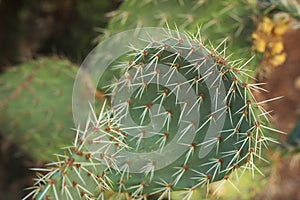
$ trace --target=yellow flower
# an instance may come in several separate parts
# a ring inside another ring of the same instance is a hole
[[[280,36],[284,34],[289,28],[289,23],[287,22],[279,22],[274,28],[274,34],[278,36]]]
[[[260,26],[259,28],[261,32],[266,33],[264,34],[270,35],[272,31],[274,25],[271,19],[267,17],[264,17],[263,21]]]
[[[271,64],[271,65],[275,67],[280,65],[284,63],[286,59],[286,55],[287,57],[286,53],[281,53],[283,54],[279,54],[272,57],[269,61]]]
[[[279,42],[272,42],[268,44],[268,46],[271,50],[271,52],[274,56],[274,54],[278,54],[282,52],[284,48],[283,42],[281,41],[277,41]]]
[[[254,34],[253,32],[252,37],[254,40],[254,49],[257,51],[262,53],[265,52],[266,46],[266,41],[257,34],[255,32]]]
[[[273,20],[275,25],[274,26],[274,34],[278,36],[281,36],[289,29],[290,25],[290,17],[287,13],[283,13],[281,12],[276,14],[275,14],[273,18],[274,18]]]

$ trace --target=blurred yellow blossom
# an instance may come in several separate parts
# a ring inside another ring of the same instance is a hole
[[[275,67],[280,65],[284,63],[286,59],[286,55],[287,57],[286,53],[281,53],[283,54],[278,54],[272,57],[273,58],[268,61]]]
[[[254,49],[259,52],[263,53],[265,50],[266,46],[266,42],[264,38],[261,38],[258,34],[254,33],[253,32],[252,37],[254,40],[255,38],[254,43]]]
[[[274,20],[273,20],[275,24],[274,29],[274,31],[273,31],[275,35],[280,36],[281,36],[289,29],[290,25],[290,18],[288,14],[286,13],[278,13],[278,14],[274,16]]]
[[[260,28],[260,31],[268,35],[272,33],[271,32],[273,28],[274,25],[271,19],[267,17],[264,17],[263,21],[260,25],[259,30]]]
[[[282,52],[284,48],[283,42],[282,41],[279,41],[275,42],[270,42],[268,45],[269,48],[270,46],[271,52],[273,55],[275,54],[278,54]]]
[[[274,34],[278,36],[282,36],[289,28],[290,24],[285,22],[278,22],[274,28]]]
[[[290,16],[283,13],[276,13],[272,19],[268,17],[264,17],[258,25],[256,31],[252,34],[253,44],[253,49],[259,52],[264,54],[264,60],[269,66],[274,67],[278,66],[284,63],[286,59],[287,55],[283,52],[284,50],[284,46],[282,37],[285,32],[289,29],[290,25]]]

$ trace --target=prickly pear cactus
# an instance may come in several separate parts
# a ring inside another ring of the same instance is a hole
[[[271,3],[276,5],[281,10],[290,14],[298,20],[300,20],[300,4],[299,0],[272,0]]]
[[[27,62],[19,66],[11,68],[1,75],[0,80],[0,109],[1,107],[0,119],[1,133],[8,139],[18,144],[23,152],[32,158],[37,160],[50,161],[52,156],[58,148],[64,147],[74,136],[71,130],[67,130],[75,125],[70,117],[72,114],[71,97],[73,84],[76,72],[78,68],[74,65],[66,60],[61,60],[57,58],[41,58],[36,60]]]
[[[226,45],[222,43],[213,49],[204,45],[199,35],[194,36],[182,34],[177,31],[163,30],[164,35],[157,30],[144,34],[144,37],[136,37],[145,43],[142,48],[134,46],[131,42],[129,51],[122,57],[122,62],[112,66],[120,75],[115,82],[107,86],[108,94],[111,100],[110,109],[103,108],[98,115],[92,105],[92,111],[84,129],[78,128],[76,138],[72,146],[67,147],[65,152],[47,169],[40,169],[49,172],[45,175],[38,177],[35,188],[25,199],[32,196],[36,199],[108,199],[111,192],[115,193],[114,199],[146,199],[153,195],[160,200],[165,198],[171,199],[171,191],[181,191],[182,199],[186,200],[195,198],[193,194],[197,188],[203,187],[209,189],[210,183],[218,181],[230,182],[235,177],[240,177],[246,170],[253,174],[260,171],[256,165],[256,160],[263,160],[261,153],[268,143],[277,142],[267,135],[268,131],[280,132],[267,126],[266,121],[267,112],[262,107],[263,102],[257,102],[252,92],[260,90],[259,84],[247,84],[248,77],[246,68],[248,61],[230,60],[226,57]],[[153,36],[152,33],[160,34],[158,38]],[[123,60],[127,55],[127,62]],[[98,67],[100,63],[94,62]],[[98,59],[104,60],[105,56]]]
[[[196,34],[198,28],[201,27],[203,39],[208,38],[216,45],[226,38],[230,41],[230,47],[229,51],[236,53],[241,52],[249,52],[249,47],[251,47],[251,34],[255,28],[254,23],[258,14],[258,10],[256,6],[256,1],[233,1],[235,0],[223,1],[214,0],[208,1],[186,0],[167,0],[163,1],[151,0],[125,0],[121,5],[118,10],[112,12],[108,15],[113,18],[110,20],[109,25],[105,32],[107,35],[133,28],[150,27],[163,27],[167,22],[172,26],[176,24],[179,30],[187,30]]]

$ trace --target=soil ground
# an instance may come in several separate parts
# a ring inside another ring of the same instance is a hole
[[[264,98],[268,99],[283,95],[283,98],[269,103],[267,106],[269,110],[273,110],[272,115],[274,118],[274,124],[276,128],[288,134],[281,136],[281,143],[285,140],[294,128],[295,124],[299,118],[300,114],[300,29],[296,30],[292,30],[285,34],[284,41],[285,50],[288,56],[286,61],[283,65],[273,69],[270,72],[262,81],[268,84],[264,87],[270,92],[264,94]],[[280,200],[284,199],[295,200],[300,200],[300,156],[298,152],[298,155],[284,157],[280,157],[276,154],[272,156],[273,162],[271,177],[269,178],[269,182],[257,199],[266,200]]]

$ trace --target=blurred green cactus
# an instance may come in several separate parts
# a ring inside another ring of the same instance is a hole
[[[1,133],[8,139],[20,146],[24,153],[28,155],[35,160],[50,161],[56,150],[66,145],[74,136],[71,130],[67,131],[75,125],[72,119],[71,99],[73,83],[77,68],[78,67],[64,59],[52,58],[39,58],[39,59],[27,62],[18,66],[10,68],[0,76],[0,109],[1,107],[0,119]]]
[[[271,3],[278,6],[278,8],[285,12],[289,13],[290,14],[298,20],[300,20],[300,1],[298,0],[272,0]]]
[[[185,35],[175,31],[167,30],[159,39],[147,38],[138,38],[147,42],[143,48],[137,48],[131,45],[127,60],[111,67],[119,70],[120,75],[116,81],[108,87],[112,89],[110,109],[106,110],[104,106],[98,118],[93,108],[85,129],[78,129],[75,141],[52,166],[47,169],[41,169],[49,172],[45,175],[38,177],[34,189],[25,199],[32,196],[36,199],[106,199],[109,192],[115,192],[118,199],[146,199],[152,195],[157,195],[157,199],[161,200],[165,198],[171,199],[171,191],[182,191],[184,200],[194,199],[193,195],[197,188],[206,187],[208,192],[210,183],[217,181],[222,181],[232,183],[231,179],[238,178],[248,170],[253,177],[256,172],[261,173],[256,164],[256,160],[264,160],[261,153],[268,143],[276,141],[267,135],[269,131],[281,133],[265,124],[267,113],[262,106],[263,102],[257,102],[252,92],[260,90],[259,84],[248,83],[249,76],[245,67],[248,61],[244,63],[239,60],[229,60],[226,56],[227,46],[222,43],[215,48],[210,48],[202,43],[202,38],[198,35]]]
[[[234,52],[235,56],[240,53],[245,53],[249,54],[249,50],[251,46],[251,33],[254,31],[255,27],[254,23],[258,14],[258,10],[256,6],[256,1],[245,1],[247,0],[236,1],[232,0],[226,1],[213,0],[209,1],[185,0],[167,0],[163,1],[149,0],[143,0],[139,1],[135,0],[125,0],[117,10],[110,13],[111,19],[105,32],[107,36],[117,32],[133,28],[148,27],[162,27],[167,23],[172,26],[176,24],[179,30],[196,33],[199,27],[201,27],[202,39],[208,38],[215,45],[219,43],[225,38],[230,42],[229,54]]]

